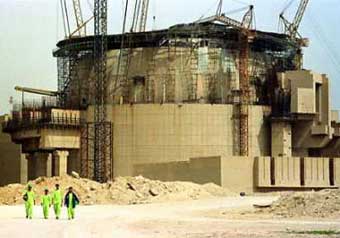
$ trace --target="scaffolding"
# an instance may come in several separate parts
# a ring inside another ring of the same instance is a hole
[[[243,33],[239,30],[212,23],[196,23],[190,24],[173,26],[168,29],[150,32],[128,33],[117,35],[100,35],[69,39],[58,42],[58,49],[53,53],[58,59],[58,86],[60,98],[60,107],[86,109],[92,105],[96,107],[95,114],[92,124],[84,124],[82,131],[82,144],[81,149],[84,177],[96,178],[100,181],[113,177],[112,172],[105,172],[108,164],[113,163],[111,150],[113,145],[111,141],[113,129],[108,125],[106,113],[102,114],[102,109],[106,110],[104,105],[111,105],[121,103],[172,103],[176,102],[193,103],[233,104],[235,125],[234,142],[234,155],[248,154],[249,140],[248,131],[243,131],[241,124],[248,124],[248,107],[252,104],[271,105],[277,85],[276,73],[284,71],[297,69],[295,58],[300,50],[299,46],[286,35],[281,34],[256,31],[256,36],[252,42],[245,43]],[[136,100],[133,90],[137,81],[143,81],[142,92],[143,97]],[[94,163],[94,156],[100,146],[104,152],[100,157],[101,164]],[[105,139],[98,144],[94,138],[96,133]],[[110,52],[110,65],[106,65],[106,50]],[[248,78],[245,86],[243,78]],[[98,65],[99,60],[105,64]],[[108,88],[108,95],[104,88]],[[100,175],[93,172],[100,171]],[[241,60],[248,58],[246,62]],[[140,68],[134,71],[134,67]],[[99,128],[98,119],[101,124]],[[98,54],[98,49],[102,49]],[[246,99],[242,95],[246,95]]]

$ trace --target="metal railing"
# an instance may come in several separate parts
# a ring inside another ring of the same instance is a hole
[[[81,123],[81,121],[79,117],[75,117],[71,115],[64,115],[62,116],[49,116],[33,118],[34,117],[28,118],[20,118],[16,117],[8,120],[2,123],[2,125],[3,131],[9,133],[18,131],[23,130],[31,129],[46,128],[63,128],[80,127]]]

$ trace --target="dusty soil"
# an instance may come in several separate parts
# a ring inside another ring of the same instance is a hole
[[[205,198],[210,198],[216,196],[230,196],[235,195],[227,190],[213,184],[200,185],[188,182],[164,182],[151,180],[141,177],[118,177],[115,181],[102,184],[86,179],[80,178],[76,178],[69,176],[59,177],[48,178],[42,177],[30,182],[33,186],[33,189],[37,195],[37,201],[39,204],[39,199],[42,194],[44,189],[48,188],[51,192],[54,188],[55,184],[60,184],[62,190],[66,190],[71,185],[80,198],[81,204],[85,205],[116,204],[124,205],[129,204],[136,204],[160,202],[174,201],[193,200]],[[0,187],[0,204],[8,205],[23,204],[22,196],[26,186],[19,184],[12,184],[4,187]]]
[[[264,215],[269,214],[275,217],[294,218],[335,218],[340,218],[340,192],[339,188],[334,190],[323,190],[316,192],[303,192],[291,193],[283,195],[268,208],[262,209],[256,209],[255,213],[259,215]]]
[[[23,205],[15,206],[0,206],[0,237],[24,238],[38,237],[61,238],[76,237],[87,238],[107,237],[124,238],[234,238],[252,237],[261,238],[273,237],[277,238],[296,237],[337,237],[333,236],[304,235],[292,233],[288,231],[336,230],[340,228],[340,220],[296,219],[261,219],[257,218],[251,219],[227,219],[222,213],[234,209],[241,211],[250,209],[254,203],[270,203],[278,197],[235,197],[217,198],[180,202],[170,202],[150,204],[130,205],[79,206],[76,211],[76,219],[72,221],[65,220],[66,212],[63,208],[62,220],[54,220],[52,211],[52,218],[43,221],[41,207],[35,207],[33,220],[23,219],[24,211]]]

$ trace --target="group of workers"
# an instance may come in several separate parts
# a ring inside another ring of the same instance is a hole
[[[77,196],[74,192],[72,187],[68,187],[68,191],[63,200],[63,195],[61,190],[59,184],[55,184],[55,189],[51,195],[49,194],[49,190],[46,188],[43,195],[41,197],[41,204],[43,212],[44,218],[47,219],[49,218],[49,208],[53,205],[55,215],[57,220],[60,218],[61,210],[64,200],[64,204],[67,208],[68,220],[74,219],[75,215],[75,207],[79,204],[79,200]],[[36,197],[31,184],[28,184],[27,189],[23,196],[23,200],[25,201],[26,219],[32,219],[33,215],[33,210],[35,203]]]

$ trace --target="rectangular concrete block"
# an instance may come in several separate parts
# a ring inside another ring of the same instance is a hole
[[[336,186],[340,186],[340,158],[335,158],[332,160],[334,161],[333,166],[334,184]]]
[[[273,161],[274,161],[274,170],[275,182],[275,186],[284,187],[297,187],[301,186],[300,175],[300,158],[292,157],[275,157]]]
[[[190,159],[190,163],[189,167],[191,176],[193,182],[200,184],[210,183],[214,183],[217,185],[222,185],[221,176],[221,156],[218,156],[214,157],[196,158]]]
[[[63,176],[67,174],[67,164],[69,153],[68,151],[55,151],[53,154],[53,172],[53,176]]]
[[[329,162],[329,158],[317,158],[305,157],[304,159],[303,157],[304,165],[304,185],[307,187],[329,187],[330,185],[330,179]]]
[[[259,187],[266,187],[271,186],[271,158],[269,157],[257,157],[255,158],[256,164],[256,185]]]
[[[251,193],[255,191],[256,187],[254,177],[256,173],[255,168],[255,158],[251,157],[222,157],[221,164],[222,187],[229,189],[231,191],[238,193],[242,192]]]

